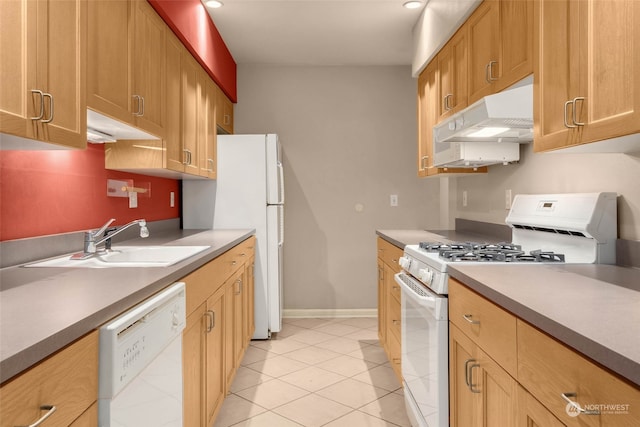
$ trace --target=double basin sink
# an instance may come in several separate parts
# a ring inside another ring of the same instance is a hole
[[[175,264],[211,247],[209,246],[119,246],[110,251],[102,253],[98,253],[86,259],[73,259],[68,255],[25,265],[27,267],[105,268],[116,267],[166,267]]]

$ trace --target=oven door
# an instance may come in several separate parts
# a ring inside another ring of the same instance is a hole
[[[402,370],[405,399],[408,414],[414,427],[448,427],[448,328],[447,299],[446,295],[435,294],[411,276],[402,272],[395,275],[395,280],[401,287],[401,296]]]

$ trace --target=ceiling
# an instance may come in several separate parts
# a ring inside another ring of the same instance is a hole
[[[410,65],[412,58],[412,30],[424,6],[418,9],[407,9],[401,6],[407,0],[223,0],[224,6],[217,9],[209,9],[209,13],[236,62],[240,64],[252,63],[286,65]]]

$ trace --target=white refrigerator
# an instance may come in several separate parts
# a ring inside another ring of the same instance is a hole
[[[255,287],[255,330],[254,339],[269,339],[272,332],[280,332],[282,324],[283,290],[284,192],[283,170],[280,144],[276,134],[254,135],[217,135],[217,179],[205,181],[183,181],[183,229],[225,229],[254,228],[256,232]]]

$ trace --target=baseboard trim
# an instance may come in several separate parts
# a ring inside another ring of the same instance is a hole
[[[375,308],[370,309],[283,309],[283,318],[338,318],[361,317],[377,317],[378,310]]]

